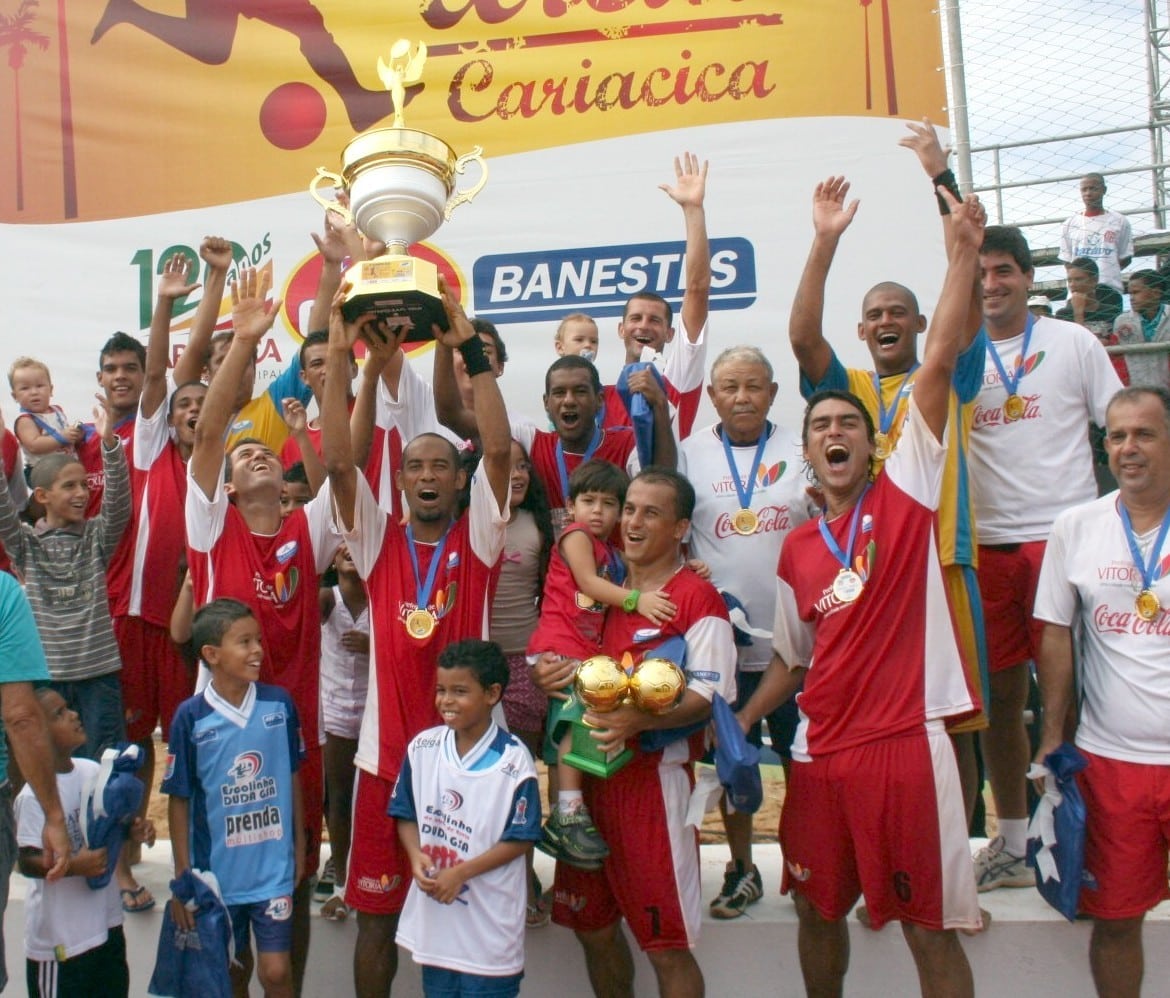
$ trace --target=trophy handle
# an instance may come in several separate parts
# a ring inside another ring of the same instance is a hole
[[[463,174],[467,165],[472,162],[478,163],[481,173],[479,180],[469,189],[455,192],[449,199],[444,209],[444,220],[449,220],[455,208],[463,203],[472,201],[477,194],[482,190],[488,180],[488,168],[482,156],[482,147],[476,146],[472,151],[459,157],[454,166],[454,173]]]
[[[316,174],[309,186],[309,193],[320,205],[328,211],[332,211],[340,215],[347,224],[353,224],[354,219],[350,209],[334,199],[328,199],[318,193],[317,187],[326,179],[334,188],[343,190],[345,186],[343,178],[323,168],[317,168]]]

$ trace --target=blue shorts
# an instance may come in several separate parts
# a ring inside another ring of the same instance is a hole
[[[746,735],[748,742],[759,748],[762,744],[762,725],[766,720],[772,749],[782,760],[791,761],[791,748],[799,722],[799,714],[795,694],[753,726]],[[763,672],[752,672],[738,671],[736,676],[737,692],[736,709],[746,704],[761,682]]]
[[[244,951],[250,946],[249,929],[255,934],[257,952],[290,952],[292,941],[292,920],[293,902],[291,894],[262,901],[228,906],[237,953]]]
[[[422,965],[422,980],[425,998],[512,998],[518,995],[523,973],[505,976],[484,976],[427,965]]]

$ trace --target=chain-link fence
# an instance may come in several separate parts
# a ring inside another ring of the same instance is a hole
[[[1080,176],[1091,171],[1104,174],[1108,188],[1104,206],[1128,215],[1136,237],[1164,228],[1159,215],[1158,146],[1151,128],[1151,83],[1146,0],[1056,0],[1048,3],[960,0],[960,9],[974,186],[984,200],[993,221],[1020,225],[1041,262],[1058,246],[1062,222],[1082,208],[1078,188]],[[1170,27],[1166,0],[1149,0],[1156,26]],[[1038,281],[1064,277],[1062,267],[1042,266],[1037,269]],[[1152,258],[1137,258],[1130,270],[1152,266]]]

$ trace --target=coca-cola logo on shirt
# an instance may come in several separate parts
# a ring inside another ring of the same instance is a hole
[[[765,506],[755,511],[758,518],[757,528],[751,536],[775,532],[788,532],[792,527],[788,505],[782,506]],[[719,515],[714,526],[714,531],[716,539],[723,539],[734,536],[742,536],[732,527],[732,514],[725,512]]]
[[[1148,636],[1163,637],[1170,636],[1170,615],[1164,609],[1152,620],[1144,620],[1132,605],[1126,608],[1116,609],[1107,604],[1100,604],[1093,613],[1093,625],[1100,634],[1127,634],[1137,636]]]
[[[1039,404],[1039,394],[1021,396],[1025,404],[1024,413],[1017,419],[1008,419],[1004,412],[1003,406],[984,407],[977,403],[974,407],[972,429],[979,430],[986,427],[1003,425],[1041,418],[1041,410]]]

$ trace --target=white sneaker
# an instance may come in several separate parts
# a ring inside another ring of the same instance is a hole
[[[1035,886],[1036,881],[1034,871],[1028,867],[1025,857],[1012,854],[1005,848],[1005,839],[999,835],[974,855],[974,868],[978,892],[986,892],[1002,887],[1018,888]]]

